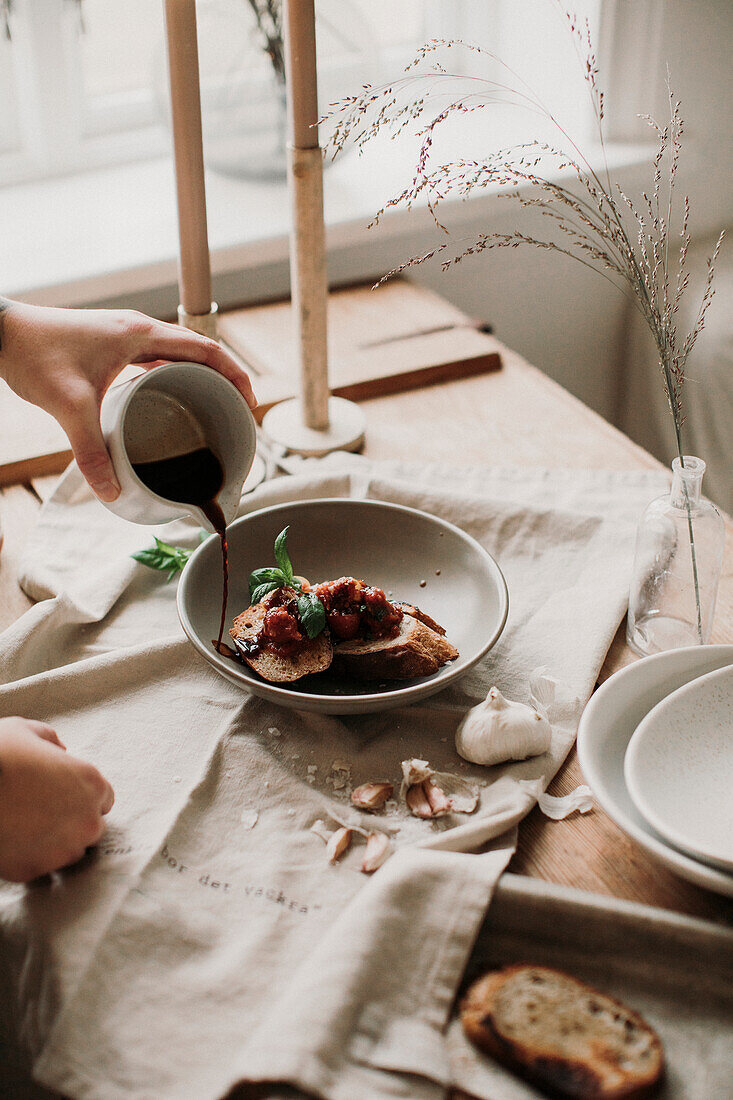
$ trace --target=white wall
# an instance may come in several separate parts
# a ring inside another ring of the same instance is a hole
[[[410,277],[447,297],[471,316],[491,324],[497,337],[543,370],[606,418],[613,418],[618,400],[619,357],[626,317],[626,299],[612,287],[574,260],[549,252],[528,248],[495,250],[465,260],[446,273],[427,265],[414,270]]]
[[[469,314],[492,324],[497,337],[536,365],[605,417],[613,418],[618,400],[618,368],[626,315],[626,299],[602,279],[567,257],[528,248],[497,251],[467,260],[447,273],[421,268],[417,279],[441,293]]]
[[[682,166],[676,190],[679,198],[688,193],[692,204],[691,229],[698,239],[733,224],[733,0],[603,0],[607,17],[613,18],[617,61],[608,77],[614,79],[620,94],[609,97],[609,133],[615,140],[648,139],[652,132],[635,115],[647,111],[664,121],[666,108],[666,67],[668,63],[672,86],[681,101],[685,130]],[[415,270],[414,277],[446,295],[467,312],[492,323],[498,336],[606,417],[619,424],[625,401],[623,378],[632,314],[626,300],[599,277],[565,257],[521,249],[491,253],[469,260],[445,275],[426,267]],[[733,303],[718,295],[711,309],[733,313]],[[651,170],[637,174],[635,193],[651,181]],[[733,232],[725,246],[733,249]],[[638,334],[634,352],[638,363]],[[641,441],[652,447],[653,439]]]

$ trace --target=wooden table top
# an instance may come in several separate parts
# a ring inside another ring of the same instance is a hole
[[[429,458],[457,465],[555,466],[626,470],[659,468],[657,461],[547,377],[508,349],[502,349],[503,370],[362,402],[367,421],[367,456],[377,459],[392,458],[414,460],[426,457],[426,440],[430,448]],[[582,889],[656,905],[692,915],[728,922],[733,918],[733,902],[680,880],[650,858],[599,809],[558,822],[547,820],[536,809],[520,824],[518,849],[509,870]],[[5,538],[0,559],[0,630],[8,626],[29,608],[30,602],[17,584],[17,568],[26,535],[34,523],[41,503],[56,482],[55,476],[0,490],[0,523]],[[733,523],[726,518],[727,545],[712,641],[733,643]],[[636,658],[625,645],[623,626],[612,644],[601,674],[601,681]],[[548,790],[561,795],[583,781],[574,749]]]

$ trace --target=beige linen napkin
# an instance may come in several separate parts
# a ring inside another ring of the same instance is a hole
[[[521,778],[545,787],[572,745],[579,716],[625,608],[637,515],[664,483],[654,476],[564,471],[459,471],[352,460],[304,464],[301,474],[265,484],[247,502],[247,510],[294,498],[360,495],[417,506],[459,524],[490,550],[505,572],[510,592],[510,619],[498,647],[459,683],[419,706],[380,715],[336,718],[279,710],[220,679],[192,650],[176,622],[174,587],[130,560],[129,553],[150,543],[150,532],[115,519],[89,498],[73,468],[44,510],[27,555],[24,587],[42,601],[0,639],[0,713],[23,713],[53,722],[71,750],[91,758],[111,780],[118,794],[107,836],[84,865],[31,887],[0,890],[1,957],[15,996],[4,1011],[41,1082],[74,1097],[221,1097],[239,1081],[284,1081],[333,1099],[441,1096],[451,1076],[443,1035],[453,997],[492,890],[514,847],[511,829],[535,802]],[[427,758],[437,769],[457,772],[480,788],[479,810],[430,823],[410,818],[397,803],[376,824],[390,835],[397,853],[370,879],[360,873],[361,837],[339,866],[327,865],[323,841],[310,830],[317,819],[375,825],[349,807],[350,788],[373,777],[399,779],[400,761],[409,756]],[[527,699],[530,673],[540,665],[559,681],[550,753],[506,768],[483,769],[460,762],[452,746],[460,716],[495,683],[510,697]],[[169,541],[196,543],[194,526],[181,522],[164,529]]]

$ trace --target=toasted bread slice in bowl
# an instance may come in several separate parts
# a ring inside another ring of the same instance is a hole
[[[396,637],[366,641],[358,639],[337,643],[334,648],[332,671],[335,675],[342,675],[364,681],[405,680],[432,675],[448,662],[458,658],[459,652],[443,635],[409,613],[405,613]]]
[[[327,631],[314,638],[305,641],[295,654],[284,656],[266,649],[261,650],[250,645],[260,636],[266,613],[266,605],[261,602],[248,608],[235,618],[230,634],[235,647],[247,665],[266,681],[277,683],[293,682],[305,676],[323,672],[332,664],[333,647]]]

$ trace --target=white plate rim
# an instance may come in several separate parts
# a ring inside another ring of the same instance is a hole
[[[500,567],[491,554],[474,538],[455,524],[422,510],[405,505],[368,498],[342,497],[322,497],[281,502],[251,511],[232,522],[231,528],[244,523],[253,517],[281,511],[301,505],[346,504],[367,505],[421,517],[454,534],[472,546],[485,560],[495,580],[500,606],[496,627],[478,652],[464,662],[440,670],[433,678],[414,684],[380,692],[357,693],[346,696],[327,696],[299,691],[295,705],[293,692],[264,681],[256,683],[256,694],[286,708],[335,714],[376,712],[409,705],[442,689],[464,674],[486,656],[501,636],[507,622],[509,610],[509,595],[506,580]],[[194,629],[184,605],[188,582],[195,562],[206,546],[204,542],[192,554],[181,573],[176,598],[178,616],[186,636],[211,667],[226,679],[243,688],[254,691],[252,679],[234,667],[230,669],[223,667],[215,660]]]
[[[712,670],[719,658],[718,668],[733,663],[733,645],[724,644],[673,650],[636,661],[615,673],[592,696],[581,717],[577,738],[578,757],[582,772],[598,803],[619,828],[634,840],[650,855],[687,881],[733,898],[733,875],[701,863],[679,852],[630,818],[609,788],[598,761],[596,725],[596,715],[603,715],[610,694],[637,682],[643,686],[648,686],[648,672],[655,672],[657,681],[661,679],[666,666],[687,660],[705,666],[700,675]],[[634,731],[629,730],[629,739]]]
[[[733,853],[716,850],[714,846],[707,849],[698,847],[656,812],[640,779],[637,769],[649,731],[654,729],[654,724],[662,719],[667,709],[678,705],[688,697],[705,691],[709,682],[733,677],[733,665],[728,665],[702,675],[673,691],[652,708],[636,728],[629,742],[624,758],[624,776],[628,792],[638,811],[664,840],[694,859],[711,863],[728,872],[733,872]]]

